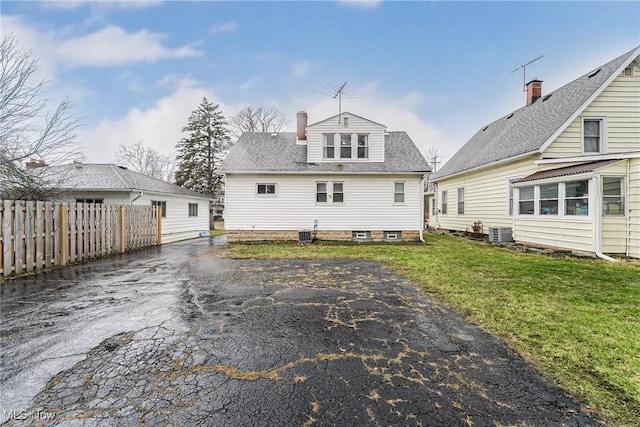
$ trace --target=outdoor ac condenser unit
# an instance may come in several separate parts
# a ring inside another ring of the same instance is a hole
[[[509,227],[489,227],[489,242],[493,243],[504,242],[509,242],[513,240],[512,235],[512,229]]]
[[[311,243],[312,241],[312,231],[310,230],[299,230],[299,242],[302,243]]]

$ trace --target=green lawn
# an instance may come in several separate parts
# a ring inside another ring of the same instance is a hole
[[[599,260],[563,259],[520,253],[452,236],[427,234],[425,238],[427,245],[393,244],[316,243],[305,245],[290,243],[229,244],[229,256],[235,258],[351,258],[378,261],[409,278],[426,292],[445,302],[494,335],[500,338],[530,361],[544,375],[568,391],[590,411],[616,425],[640,425],[640,265],[624,262],[614,264]]]

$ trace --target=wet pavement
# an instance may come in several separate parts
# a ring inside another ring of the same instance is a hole
[[[532,370],[517,354],[452,311],[419,292],[412,284],[375,263],[345,260],[285,261],[232,260],[220,257],[219,240],[206,238],[171,245],[1,284],[0,419],[8,425],[120,426],[146,425],[279,426],[367,425],[480,426],[583,426],[600,425],[564,394]]]

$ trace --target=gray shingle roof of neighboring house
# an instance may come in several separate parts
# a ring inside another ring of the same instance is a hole
[[[67,165],[49,166],[47,173],[62,177],[66,190],[105,191],[145,191],[149,192],[171,194],[211,199],[205,195],[184,188],[113,164],[84,164],[76,163]]]
[[[619,71],[621,67],[635,58],[640,52],[640,46],[632,50],[546,95],[535,102],[506,115],[482,128],[434,175],[432,179],[438,179],[503,160],[539,151],[542,146],[588,101],[591,96]]]
[[[353,161],[313,163],[307,163],[307,145],[296,144],[296,132],[289,132],[276,134],[251,132],[242,134],[225,159],[220,170],[225,173],[245,173],[258,172],[271,173],[275,172],[326,173],[330,172],[353,173],[425,173],[431,171],[430,167],[406,132],[390,132],[385,135],[385,162],[357,162]]]

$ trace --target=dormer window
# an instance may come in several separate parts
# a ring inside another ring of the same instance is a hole
[[[368,135],[366,134],[358,134],[357,138],[358,142],[357,151],[357,158],[360,159],[368,159],[369,157],[369,148]]]
[[[349,159],[352,157],[352,153],[351,134],[341,134],[340,158],[345,159]]]
[[[333,159],[335,156],[335,135],[333,134],[324,134],[323,153],[323,158],[326,159]]]
[[[587,154],[591,153],[596,154],[605,152],[604,129],[604,118],[583,118],[583,152]]]

